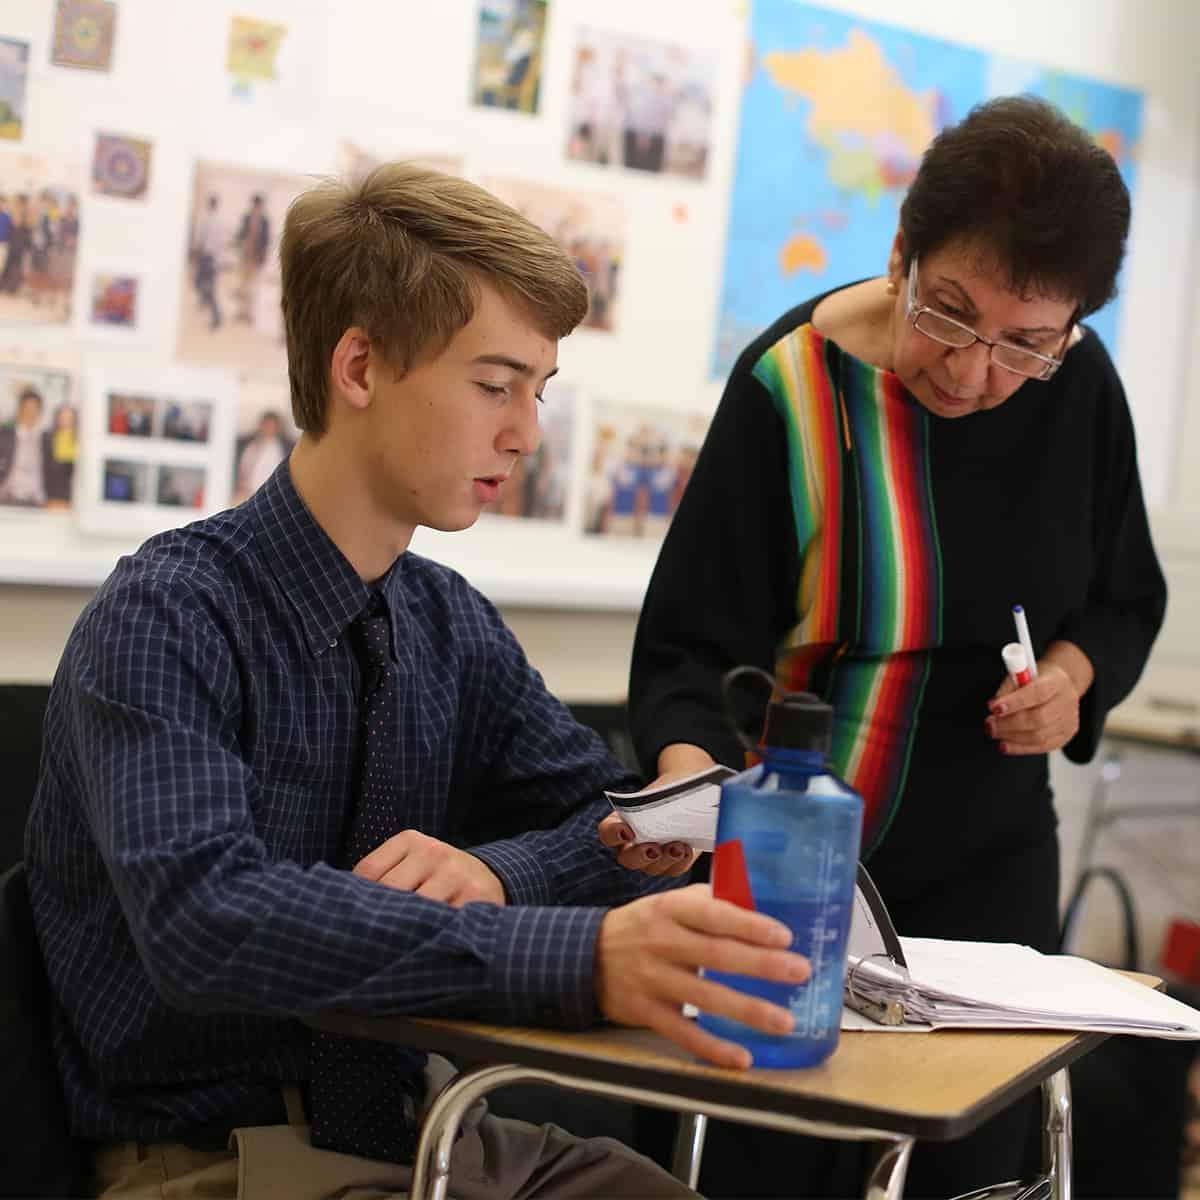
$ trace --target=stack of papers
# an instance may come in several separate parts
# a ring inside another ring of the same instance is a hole
[[[1072,956],[1044,955],[1028,946],[900,937],[906,967],[879,955],[867,958],[849,954],[846,991],[874,1006],[897,1000],[903,1011],[904,1023],[892,1026],[877,1024],[848,1011],[842,1028],[911,1030],[957,1028],[986,1029],[1056,1029],[1139,1035],[1183,1040],[1200,1039],[1200,1011],[1093,962]]]

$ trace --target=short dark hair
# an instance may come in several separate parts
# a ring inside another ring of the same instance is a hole
[[[44,399],[42,395],[35,387],[27,385],[21,389],[18,395],[18,410],[28,400],[33,400],[37,405],[40,411],[44,409]]]
[[[1129,192],[1111,155],[1052,105],[1029,95],[992,99],[973,108],[964,120],[941,131],[926,150],[915,178],[901,206],[900,223],[906,272],[914,255],[926,256],[952,241],[965,240],[994,256],[1008,273],[1012,289],[1018,293],[1037,292],[1075,302],[1079,318],[1096,311],[1116,294],[1116,279],[1123,258],[1130,220]]]

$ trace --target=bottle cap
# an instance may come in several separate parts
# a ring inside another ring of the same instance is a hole
[[[827,753],[831,744],[833,716],[833,709],[814,694],[807,692],[784,692],[772,699],[768,707],[762,743],[766,747]]]
[[[1028,662],[1026,653],[1023,646],[1015,641],[1004,645],[1001,652],[1006,669],[1010,675],[1015,676],[1028,669]]]

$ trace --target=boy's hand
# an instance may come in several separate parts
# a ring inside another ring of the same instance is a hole
[[[396,889],[407,891],[459,907],[476,900],[504,906],[506,899],[502,882],[482,860],[439,840],[410,829],[391,837],[356,864],[352,873]]]
[[[728,1017],[770,1034],[787,1034],[794,1026],[790,1011],[698,976],[699,968],[760,977],[775,982],[798,985],[810,977],[807,959],[786,950],[792,939],[788,928],[773,918],[713,898],[707,886],[700,884],[632,901],[605,914],[596,943],[594,987],[599,1008],[606,1017],[620,1024],[649,1027],[693,1054],[722,1067],[746,1068],[752,1059],[747,1049],[713,1036],[682,1015],[682,1006],[687,1002],[706,1012]]]

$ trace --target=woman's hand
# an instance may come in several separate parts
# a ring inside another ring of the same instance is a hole
[[[617,859],[622,866],[654,876],[678,876],[689,870],[700,853],[683,843],[635,843],[635,835],[615,812],[604,817],[598,825],[598,836],[604,845],[618,850]],[[716,766],[711,756],[699,747],[687,744],[672,744],[663,749],[658,758],[659,775],[650,786],[657,787]]]
[[[998,742],[1001,752],[1012,755],[1042,754],[1061,748],[1073,738],[1079,729],[1079,700],[1091,685],[1094,673],[1090,660],[1075,644],[1059,640],[1050,645],[1038,663],[1038,676],[1020,688],[1008,676],[988,704],[989,714],[985,726],[988,736]]]

